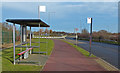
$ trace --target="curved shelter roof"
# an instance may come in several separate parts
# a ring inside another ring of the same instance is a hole
[[[8,19],[5,21],[9,22],[21,25],[29,26],[34,27],[39,27],[39,23],[40,25],[40,27],[51,27],[48,25],[43,21],[39,19]]]

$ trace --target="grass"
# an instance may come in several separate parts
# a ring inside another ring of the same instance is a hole
[[[89,56],[89,52],[73,44],[67,41],[63,40],[61,41],[65,41],[63,42],[67,43],[78,50],[80,52],[85,56],[88,57],[96,57],[96,56],[92,54],[93,55]]]
[[[6,49],[2,50],[2,71],[41,71],[42,67],[43,66],[39,66],[35,65],[37,66],[33,65],[18,65],[20,64],[13,65],[12,61],[13,63],[13,48],[8,48],[10,49]],[[47,40],[48,40],[48,44],[47,51],[48,52],[47,55],[50,55],[54,46],[54,42],[52,40],[48,39]],[[46,49],[46,44],[45,43],[41,43],[40,48],[41,47],[40,51],[46,51],[45,47]],[[17,54],[21,52],[21,48],[16,48],[16,53],[15,51],[16,55],[16,60],[19,56]],[[38,46],[40,44],[36,43],[38,44],[35,43],[32,43],[32,47],[34,44],[34,46]],[[32,39],[32,41],[38,42],[40,40],[36,39]],[[34,51],[39,51],[39,48],[34,48]],[[41,42],[43,41],[47,41],[45,40],[47,39],[40,39]],[[26,48],[22,48],[23,52]]]
[[[48,39],[47,40],[45,39],[40,39],[40,42],[47,42],[47,44],[45,43],[40,43],[40,49],[38,48],[33,49],[34,52],[39,52],[39,50],[42,52],[47,51],[47,55],[50,55],[52,50],[54,46],[54,42],[52,40]],[[39,43],[33,43],[30,45],[35,46],[39,46]],[[32,42],[39,42],[39,39],[35,38],[37,39],[33,39]],[[29,45],[29,44],[28,43],[28,45]],[[46,46],[47,46],[47,47],[46,48]]]

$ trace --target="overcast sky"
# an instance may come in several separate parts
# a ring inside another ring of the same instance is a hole
[[[6,19],[11,18],[38,18],[38,6],[40,5],[44,5],[48,8],[47,9],[46,13],[40,13],[40,18],[46,22],[47,23],[49,23],[48,15],[49,17],[49,12],[55,12],[50,14],[50,25],[52,27],[48,28],[54,30],[58,31],[73,32],[74,32],[74,28],[78,28],[79,30],[79,31],[84,28],[87,28],[85,29],[89,30],[89,23],[88,25],[86,20],[88,16],[93,18],[93,31],[106,30],[108,30],[110,32],[118,32],[118,3],[116,2],[3,2],[2,5],[2,20],[4,23]],[[34,28],[33,28],[33,30],[38,30]]]

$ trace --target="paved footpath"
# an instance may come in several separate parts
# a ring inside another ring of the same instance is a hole
[[[105,69],[98,64],[95,60],[92,59],[94,58],[90,58],[86,57],[83,55],[70,45],[62,41],[55,39],[53,39],[53,40],[55,44],[54,49],[45,66],[44,67],[43,71],[105,71]]]

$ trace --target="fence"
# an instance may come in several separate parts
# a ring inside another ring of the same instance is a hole
[[[13,26],[5,22],[3,23],[1,23],[2,29],[2,44],[14,43],[13,42]],[[15,33],[16,31],[15,36],[16,39],[14,40],[19,41],[20,39],[20,30],[16,28],[16,29]],[[17,25],[17,27],[18,27],[18,26]]]
[[[2,44],[11,43],[13,43],[13,32],[11,31],[2,31]],[[20,35],[16,33],[15,36],[16,39],[14,40],[19,41],[20,39]]]

